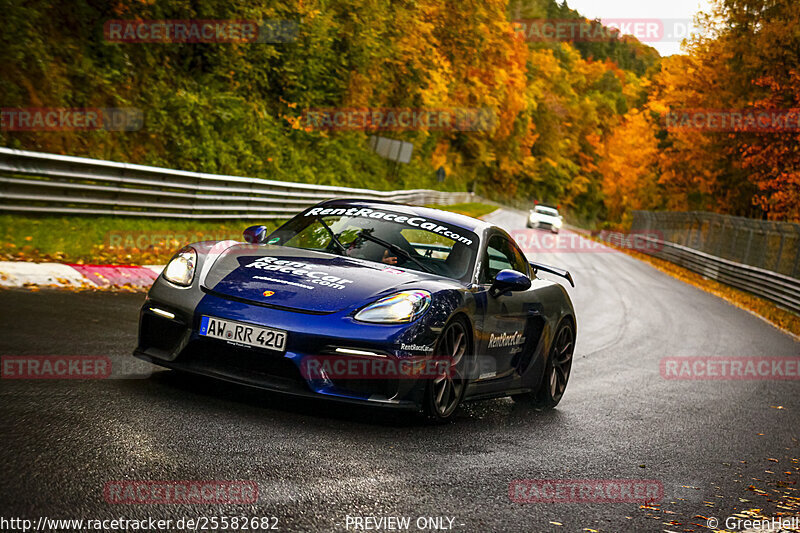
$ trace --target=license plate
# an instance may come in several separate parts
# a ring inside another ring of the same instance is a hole
[[[240,344],[284,352],[285,348],[287,335],[285,331],[261,327],[229,320],[224,320],[214,317],[202,316],[199,335],[225,340],[235,344]]]

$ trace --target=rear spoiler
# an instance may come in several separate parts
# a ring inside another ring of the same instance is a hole
[[[534,262],[531,261],[530,264],[536,274],[539,270],[546,272],[562,277],[569,281],[570,285],[575,288],[575,285],[573,279],[569,271],[555,267]]]

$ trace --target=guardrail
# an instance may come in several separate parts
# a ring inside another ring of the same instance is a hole
[[[663,240],[647,234],[647,230],[637,229],[637,238],[646,240],[650,245],[635,247],[637,251],[668,261],[708,278],[763,298],[800,315],[800,280],[783,274],[723,258],[676,243]],[[602,240],[613,243],[616,233],[591,232]],[[662,237],[662,230],[652,230],[654,234]]]
[[[463,192],[446,192],[423,189],[384,191],[287,182],[255,178],[210,174],[60,155],[0,148],[0,212],[24,212],[64,214],[112,215],[204,219],[278,219],[289,218],[301,210],[323,200],[342,196],[393,201],[417,205],[432,204],[445,205],[474,201],[474,194]]]
[[[706,212],[668,212],[634,211],[632,231],[645,233],[656,231],[663,235],[663,240],[674,243],[718,257],[739,263],[779,273],[795,278],[800,278],[800,224],[752,219]]]

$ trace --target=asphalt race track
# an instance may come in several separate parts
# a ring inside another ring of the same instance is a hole
[[[578,315],[578,339],[572,376],[563,401],[555,411],[539,412],[506,399],[467,404],[452,424],[430,427],[420,417],[284,397],[161,370],[137,379],[76,380],[1,380],[0,387],[1,460],[0,505],[3,517],[80,519],[152,517],[158,519],[221,516],[276,517],[279,531],[353,531],[352,516],[410,516],[413,532],[419,517],[449,517],[454,531],[705,531],[705,517],[724,518],[744,509],[759,508],[770,517],[780,503],[776,490],[800,476],[800,382],[769,380],[698,381],[662,379],[659,368],[661,358],[676,356],[799,356],[800,343],[754,316],[619,252],[541,253],[535,259],[570,269],[578,286],[569,289]],[[106,355],[123,358],[134,348],[141,293],[0,291],[3,331],[0,337],[0,355]],[[103,486],[112,480],[252,480],[258,483],[259,501],[251,505],[153,505],[111,504],[104,501]],[[645,509],[637,503],[513,503],[509,497],[509,483],[521,479],[657,479],[664,487],[664,499]],[[524,227],[524,214],[504,210],[489,217],[508,229]]]

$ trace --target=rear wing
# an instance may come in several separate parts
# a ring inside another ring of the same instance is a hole
[[[530,264],[533,269],[534,269],[534,273],[538,273],[539,270],[546,272],[562,277],[569,281],[570,284],[574,289],[575,285],[573,279],[569,271],[555,267],[538,263],[531,261]]]

